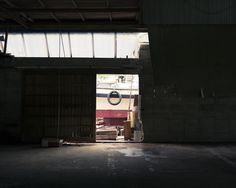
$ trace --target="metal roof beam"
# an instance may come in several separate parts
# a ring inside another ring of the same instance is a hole
[[[71,0],[74,6],[74,7],[78,8],[79,7],[78,4],[75,0]]]
[[[111,1],[107,0],[106,1],[107,8],[110,8],[110,2]],[[109,18],[111,23],[113,19],[112,17],[112,13],[109,13]]]
[[[91,12],[100,13],[119,12],[123,13],[138,12],[141,10],[138,8],[54,8],[56,9],[50,8],[9,8],[8,10],[11,12],[17,12],[34,13],[48,13],[52,12],[57,13],[55,12],[62,13],[70,13],[70,12],[74,13],[78,12],[83,13],[87,13]]]
[[[77,2],[75,1],[77,0],[71,0],[75,8],[79,8],[79,6]],[[85,19],[82,13],[79,13],[80,16],[82,21],[83,21],[84,23]]]
[[[50,13],[50,14],[55,21],[59,23],[61,23],[61,22],[58,18],[54,13]]]
[[[61,22],[55,14],[54,12],[49,12],[49,13],[54,20],[58,23],[62,23]],[[42,8],[46,8],[46,6],[44,2],[42,1],[44,0],[38,0],[38,1]]]
[[[6,3],[9,7],[14,8],[16,8],[15,3],[14,5],[11,1],[7,0],[3,0],[5,4]]]
[[[38,1],[42,8],[45,8],[46,7],[43,1],[42,0],[38,0]]]
[[[9,10],[10,9],[7,9],[0,7],[0,12],[1,10],[4,14],[3,19],[8,20],[6,19],[11,19],[20,25],[27,29],[29,28],[28,24],[18,16],[16,14],[12,14]]]
[[[17,8],[17,6],[9,0],[3,0],[9,7],[13,8]],[[27,15],[23,12],[18,13],[23,16],[21,17],[23,17],[27,20],[31,22],[33,22],[33,19],[32,19]]]

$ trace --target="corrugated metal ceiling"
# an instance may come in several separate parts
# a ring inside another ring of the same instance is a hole
[[[10,29],[15,30],[50,30],[54,29],[56,30],[68,28],[68,30],[73,29],[84,27],[85,28],[89,25],[129,25],[131,26],[140,24],[141,19],[140,12],[140,0],[126,0],[128,1],[120,0],[0,0],[0,29],[3,29],[7,24]]]

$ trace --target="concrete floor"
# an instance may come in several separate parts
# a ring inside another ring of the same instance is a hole
[[[131,188],[142,187],[172,187],[170,188],[182,187],[194,188],[201,187],[213,188],[222,187],[227,188],[232,187],[236,188],[236,145],[184,145],[162,144],[129,144],[125,143],[107,144],[86,144],[78,146],[64,146],[60,148],[40,148],[36,146],[0,146],[0,188],[21,187],[95,187],[113,187],[127,187]]]

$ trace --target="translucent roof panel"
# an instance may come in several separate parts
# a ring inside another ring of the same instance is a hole
[[[93,46],[92,35],[91,33],[87,33],[83,34],[71,33],[73,34],[70,34],[71,47],[72,51],[72,56],[75,57],[93,57]]]
[[[48,45],[49,57],[69,57],[71,56],[69,44],[69,38],[68,34],[64,33],[66,34],[49,33],[51,34],[46,34],[46,38]]]
[[[138,36],[139,43],[149,43],[149,37],[148,33],[139,33]]]
[[[46,38],[48,46],[48,53],[49,57],[59,57],[59,34],[53,34],[49,33],[51,34],[46,34]]]
[[[48,57],[47,48],[45,37],[45,35],[43,34],[23,34],[25,42],[27,56],[32,57]]]
[[[68,33],[64,33],[66,34],[61,34],[61,48],[60,48],[62,52],[60,53],[64,55],[60,57],[72,57],[72,53],[71,48],[70,41],[69,37],[70,38]]]
[[[94,34],[94,47],[95,57],[98,58],[103,58],[105,57],[110,58],[114,58],[115,54],[115,35],[114,33],[110,34],[105,33],[105,34],[100,33],[98,34]]]
[[[118,33],[117,36],[117,57],[120,58],[136,58],[136,54],[135,53],[137,49],[139,46],[138,38],[138,34],[136,32],[135,34],[131,33]]]
[[[27,55],[25,47],[23,40],[23,35],[21,34],[12,34],[8,36],[7,54],[8,53],[14,54],[14,56],[21,57],[26,57]]]
[[[7,52],[17,57],[60,57],[83,58],[125,58],[138,58],[140,45],[144,43],[148,43],[148,33],[10,33],[8,39]],[[0,50],[3,51],[4,42],[0,42]]]

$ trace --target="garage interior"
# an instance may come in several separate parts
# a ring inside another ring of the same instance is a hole
[[[236,86],[235,61],[236,25],[236,4],[234,0],[65,0],[0,0],[0,170],[0,187],[111,187],[235,187],[236,163]],[[97,93],[99,74],[100,80],[108,75],[117,75],[116,80],[117,84],[132,80],[126,75],[138,75],[138,94],[132,94],[133,88],[129,89],[130,94],[122,94],[117,87],[110,87],[110,93]],[[115,138],[112,142],[103,137],[101,143],[96,140],[98,127],[107,123],[110,127],[112,121],[116,125]],[[114,108],[118,108],[120,100],[124,102],[133,100],[133,104],[122,115],[121,111],[109,112],[102,112],[109,103],[114,103]],[[124,135],[124,142],[117,143],[117,134]],[[98,110],[97,98],[104,98]],[[121,119],[111,120],[118,117],[120,112]],[[117,128],[118,120],[122,127]]]

